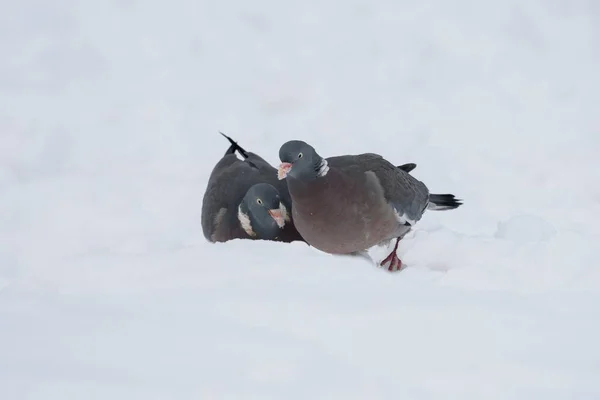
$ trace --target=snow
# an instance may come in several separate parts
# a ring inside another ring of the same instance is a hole
[[[600,267],[600,113],[600,5],[591,1],[350,1],[121,1],[88,2],[28,0],[0,5],[0,392],[2,399],[332,399],[594,399],[600,397]],[[210,170],[227,147],[219,129],[276,165],[279,146],[289,139],[306,139],[323,155],[376,151],[396,163],[417,162],[414,174],[436,193],[452,193],[466,201],[457,211],[429,211],[398,249],[407,269],[393,275],[360,259],[330,256],[305,245],[241,241],[209,245],[199,226],[202,197]]]

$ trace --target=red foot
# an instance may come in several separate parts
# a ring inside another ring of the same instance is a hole
[[[397,271],[401,269],[402,263],[400,259],[398,257],[396,253],[400,239],[401,238],[397,238],[396,241],[393,251],[383,260],[381,261],[380,266],[383,266],[389,262],[388,271]]]

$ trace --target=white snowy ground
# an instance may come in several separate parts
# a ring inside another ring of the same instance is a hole
[[[589,1],[319,1],[63,1],[2,1],[0,18],[0,399],[600,399],[600,52],[600,3]],[[200,223],[201,202],[208,174],[228,145],[216,132],[222,130],[275,164],[280,144],[298,137],[313,143],[323,155],[376,151],[397,163],[417,162],[414,174],[437,193],[451,192],[466,201],[459,211],[428,213],[400,249],[407,270],[392,275],[359,259],[337,258],[300,244],[233,242],[211,246],[203,238]]]

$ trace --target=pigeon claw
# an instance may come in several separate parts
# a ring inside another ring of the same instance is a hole
[[[398,271],[402,268],[402,263],[398,256],[397,255],[397,250],[400,239],[401,238],[397,238],[396,241],[395,245],[391,253],[384,259],[380,262],[380,266],[384,267],[385,265],[389,263],[387,270],[391,272]]]
[[[380,266],[384,267],[389,263],[387,266],[388,271],[392,272],[400,270],[402,266],[402,262],[401,261],[398,257],[395,251],[394,251],[388,255],[382,262],[381,260]]]

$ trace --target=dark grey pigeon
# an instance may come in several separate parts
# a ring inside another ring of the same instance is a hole
[[[224,242],[234,239],[257,239],[287,242],[304,241],[295,228],[291,218],[291,201],[286,182],[276,179],[277,170],[257,154],[245,150],[229,137],[221,133],[231,144],[221,159],[214,168],[210,176],[203,200],[201,218],[203,233],[209,242]],[[236,150],[243,159],[243,161],[236,156]]]
[[[399,270],[402,264],[396,253],[399,241],[421,218],[425,210],[446,210],[458,208],[463,203],[450,194],[431,194],[424,184],[409,174],[417,164],[395,166],[377,154],[370,153],[323,158],[308,144],[302,141],[295,140],[287,142],[280,148],[279,157],[282,162],[278,171],[278,178],[287,180],[289,192],[294,206],[292,214],[296,228],[308,244],[330,254],[362,254],[375,245],[383,245],[396,238],[394,249],[380,264],[392,271]]]

